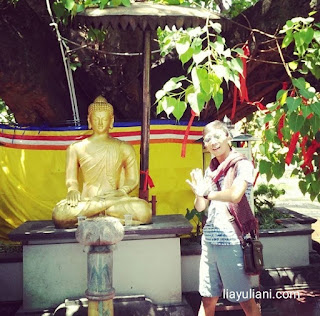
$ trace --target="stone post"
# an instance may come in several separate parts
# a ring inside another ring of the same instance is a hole
[[[109,217],[98,217],[90,219],[80,219],[76,235],[77,241],[83,245],[90,247],[87,259],[87,289],[85,294],[88,299],[88,316],[100,316],[105,315],[112,316],[114,315],[113,304],[113,299],[115,295],[115,291],[112,285],[113,263],[113,251],[115,248],[115,244],[123,239],[124,235],[124,229],[119,220]]]

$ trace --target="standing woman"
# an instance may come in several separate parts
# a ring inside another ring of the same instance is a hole
[[[208,217],[203,231],[199,278],[199,292],[202,297],[202,301],[198,315],[213,316],[218,299],[224,292],[224,297],[233,302],[238,302],[247,316],[261,316],[260,309],[252,296],[250,276],[246,275],[243,266],[243,254],[239,239],[232,222],[234,221],[243,235],[248,233],[256,228],[256,221],[249,203],[253,180],[253,164],[244,156],[231,148],[231,135],[225,124],[219,121],[213,121],[205,126],[203,132],[203,139],[205,147],[213,157],[204,175],[200,169],[191,170],[191,181],[187,180],[196,196],[195,201],[195,207],[200,213],[208,208]]]

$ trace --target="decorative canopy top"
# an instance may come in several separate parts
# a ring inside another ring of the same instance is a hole
[[[164,5],[151,2],[138,2],[133,4],[129,7],[119,6],[119,7],[103,9],[95,8],[86,9],[83,13],[78,14],[75,19],[76,22],[97,28],[110,26],[115,29],[121,29],[126,30],[130,27],[133,31],[138,27],[142,30],[156,30],[159,26],[163,28],[167,25],[171,28],[174,24],[177,28],[185,27],[184,28],[200,26],[204,26],[208,18],[212,20],[220,20],[219,16],[207,10],[195,8],[171,5]]]

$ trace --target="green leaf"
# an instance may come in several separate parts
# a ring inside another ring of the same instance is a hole
[[[283,175],[285,171],[285,164],[283,163],[277,163],[272,165],[272,171],[274,175],[277,179],[280,179]]]
[[[188,86],[185,91],[185,102],[189,102],[187,101],[188,99],[188,95],[195,92],[195,89],[193,85],[192,84]]]
[[[200,81],[200,86],[202,82],[208,80],[208,73],[206,69],[207,68],[196,68],[196,70],[198,77]]]
[[[212,68],[213,71],[219,78],[224,79],[228,76],[229,79],[229,72],[226,68],[225,66],[221,65],[213,65]],[[228,81],[227,79],[226,81]]]
[[[214,96],[219,91],[221,83],[222,83],[222,79],[217,76],[214,72],[210,72],[212,73],[208,73],[208,80],[212,86],[212,96]]]
[[[261,174],[266,174],[270,173],[272,164],[271,163],[271,162],[264,160],[260,160],[259,165],[259,170]]]
[[[296,46],[296,50],[299,56],[304,56],[306,52],[308,46],[307,45],[307,44],[300,46]]]
[[[54,2],[53,5],[53,10],[55,14],[59,19],[63,16],[65,12],[65,8],[63,4],[61,2],[57,3],[59,2]]]
[[[271,171],[267,173],[266,176],[268,182],[271,180],[273,175]]]
[[[223,54],[224,50],[224,43],[221,43],[223,42],[216,40],[218,41],[213,42],[215,43],[210,43],[210,45],[216,53],[220,55]]]
[[[242,56],[240,55],[244,55],[243,49],[239,48],[235,48],[233,51],[239,55]]]
[[[118,7],[121,3],[121,0],[111,0],[111,2],[114,7]]]
[[[301,107],[302,113],[305,118],[311,114],[312,112],[312,110],[310,106],[302,105]]]
[[[317,103],[313,103],[310,105],[311,109],[313,112],[314,113],[320,117],[320,102],[315,102]]]
[[[315,95],[315,91],[314,93],[313,89],[309,88],[308,90],[306,89],[300,89],[299,91],[303,97],[307,98],[305,99],[310,99],[314,97]]]
[[[306,82],[304,78],[301,77],[297,79],[292,79],[292,81],[293,85],[299,89],[305,89],[306,86]]]
[[[312,192],[308,192],[310,193],[310,200],[313,201],[314,201],[317,195]]]
[[[276,96],[276,100],[278,100],[281,106],[282,105],[286,102],[286,100],[288,91],[286,90],[279,90]]]
[[[306,182],[301,180],[300,182],[299,180],[299,186],[300,190],[303,194],[304,195],[306,194],[307,190],[307,184]]]
[[[205,80],[201,81],[201,87],[206,94],[210,95],[212,92],[214,87],[214,83],[212,79],[210,81],[209,77],[208,80]]]
[[[299,98],[287,97],[286,103],[288,107],[289,113],[292,112],[296,111],[298,108],[302,101],[302,99],[298,97]]]
[[[297,168],[293,169],[293,170],[291,174],[291,178],[292,176],[296,176],[300,173],[300,169]]]
[[[193,84],[195,88],[195,89],[199,89],[201,85],[201,82],[205,80],[208,80],[208,74],[206,68],[194,67],[191,72],[191,76]]]
[[[232,56],[231,49],[227,48],[223,53],[223,56],[228,59],[231,58],[232,58]]]
[[[157,109],[156,114],[158,115],[163,111],[164,111],[163,107],[162,106],[162,102],[159,102],[156,109]]]
[[[300,130],[301,135],[302,137],[308,135],[308,134],[310,130],[310,123],[309,119],[306,119],[301,129]]]
[[[286,127],[283,127],[282,129],[282,133],[285,139],[289,140],[291,139],[291,135],[290,128]]]
[[[192,42],[191,47],[193,50],[194,54],[197,54],[201,52],[202,48],[202,39],[201,39],[197,37],[198,38],[194,38]]]
[[[317,43],[320,44],[320,31],[316,30],[314,33],[314,38]]]
[[[304,43],[303,34],[302,36],[300,32],[295,32],[293,35],[295,42],[296,46],[302,46]]]
[[[305,45],[306,44],[310,44],[313,38],[314,32],[314,31],[311,27],[307,27],[309,28],[306,28],[300,31],[300,33],[303,39]]]
[[[166,92],[169,92],[177,89],[181,87],[182,85],[182,83],[177,80],[177,77],[172,77],[174,78],[169,79],[164,85],[162,89]]]
[[[291,113],[291,114],[288,120],[289,124],[289,127],[295,132],[299,131],[301,128],[304,122],[304,117],[295,113]]]
[[[274,140],[275,134],[276,134],[274,129],[268,129],[266,130],[265,131],[265,136],[268,141],[271,142]]]
[[[165,91],[161,89],[162,90],[158,90],[155,95],[156,97],[156,101],[158,101],[167,94],[166,93]]]
[[[293,36],[292,33],[288,33],[290,34],[286,34],[285,38],[283,40],[282,44],[282,48],[284,48],[288,47],[293,40]]]
[[[130,7],[131,5],[131,4],[130,0],[122,0],[122,4],[126,7]]]
[[[265,144],[260,144],[259,146],[259,150],[261,155],[265,155],[266,151]]]
[[[73,8],[75,3],[74,0],[66,0],[62,1],[65,3],[65,8],[69,11],[71,11]]]
[[[160,103],[163,109],[166,113],[168,117],[173,112],[176,105],[177,101],[175,98],[171,97],[164,97],[164,98],[160,100],[159,105]]]
[[[211,27],[215,30],[215,32],[219,34],[220,32],[221,34],[222,28],[222,27],[220,23],[213,23],[210,19],[209,23]]]
[[[240,58],[233,58],[231,61],[231,65],[234,70],[242,74],[243,70],[243,66],[242,62]]]
[[[179,58],[183,64],[187,63],[192,57],[194,52],[194,50],[190,47],[185,53],[179,56]]]
[[[197,65],[201,63],[204,59],[208,58],[209,55],[210,57],[211,51],[207,50],[205,51],[200,51],[199,53],[195,54],[193,54],[193,59],[196,64]]]
[[[273,117],[270,113],[268,114],[264,117],[263,122],[264,123],[270,122],[273,118]]]
[[[240,90],[240,81],[238,73],[234,73],[234,72],[228,69],[227,68],[227,73],[229,73],[229,80],[233,82],[238,89]]]
[[[190,47],[190,43],[191,44],[189,36],[188,37],[187,35],[182,37],[177,41],[176,45],[176,49],[179,55],[179,56],[187,52],[187,51]]]
[[[314,194],[317,195],[319,194],[320,190],[320,181],[312,181],[311,183],[311,187]]]
[[[197,210],[196,212],[196,209],[192,209],[191,212],[188,208],[187,211],[187,212],[185,216],[188,221],[189,219],[189,221],[193,219],[193,218],[196,214]]]
[[[177,120],[179,121],[184,113],[187,107],[187,106],[186,102],[178,100],[175,105],[174,109],[172,113]]]
[[[214,96],[213,94],[213,99],[215,103],[216,108],[219,109],[223,101],[223,89],[220,87],[218,91],[217,91]]]
[[[187,97],[187,101],[188,101],[192,109],[195,113],[199,114],[203,108],[204,107],[205,101],[202,94],[199,92],[195,92],[193,93],[189,93]]]
[[[79,13],[84,11],[85,9],[84,4],[82,3],[80,4],[76,4],[76,12]]]
[[[291,61],[293,62],[289,62],[288,65],[291,70],[294,71],[296,70],[299,64],[297,61]]]
[[[319,116],[314,115],[311,119],[310,117],[310,123],[314,134],[316,134],[320,127],[320,120]]]

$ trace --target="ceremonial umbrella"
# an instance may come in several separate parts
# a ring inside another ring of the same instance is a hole
[[[150,109],[151,105],[150,90],[151,47],[151,31],[155,30],[159,27],[163,28],[167,26],[171,29],[174,25],[177,29],[191,27],[204,26],[208,19],[215,20],[221,19],[210,11],[203,9],[180,6],[158,4],[151,2],[137,2],[128,7],[121,6],[107,9],[91,8],[86,9],[85,12],[78,14],[74,21],[82,25],[91,26],[95,28],[110,27],[114,29],[133,30],[140,28],[144,33],[143,64],[143,112],[141,132],[140,186],[139,197],[148,201],[148,185],[146,185],[149,178],[148,172],[149,166],[149,149],[150,127]]]

